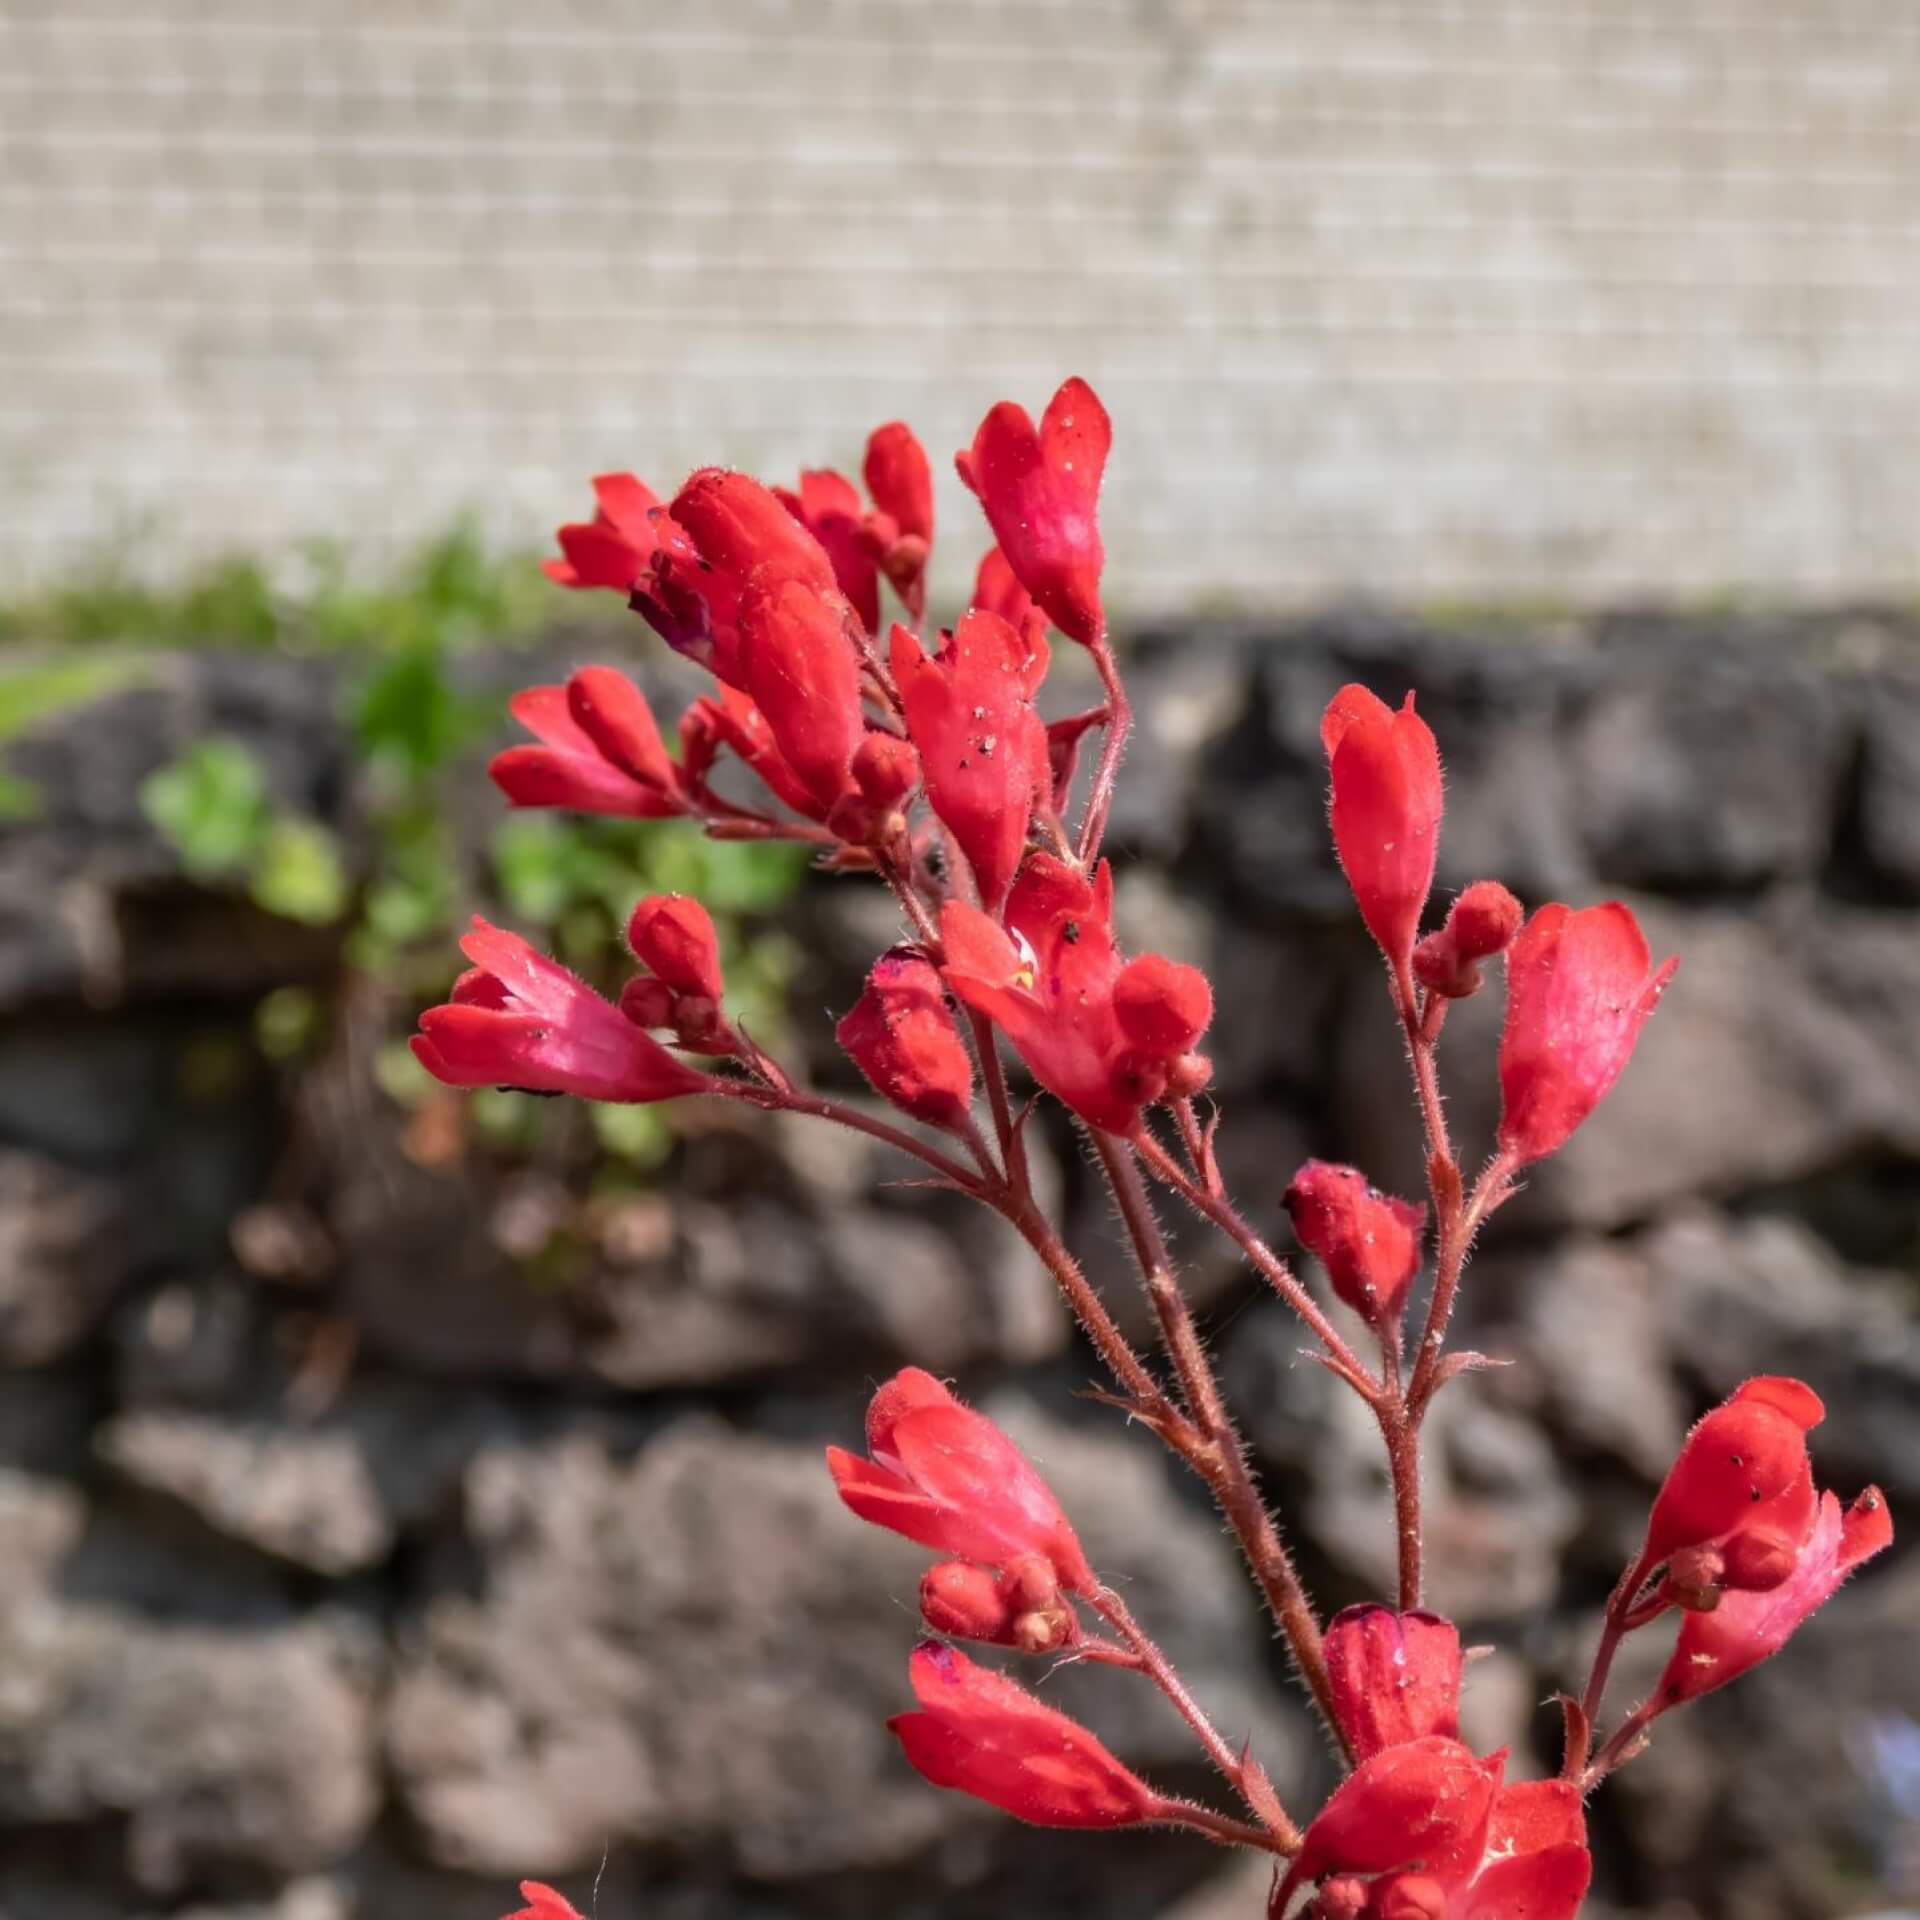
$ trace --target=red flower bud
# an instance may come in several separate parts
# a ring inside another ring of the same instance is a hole
[[[582,812],[633,818],[666,818],[686,810],[680,773],[666,753],[644,697],[633,684],[610,668],[585,668],[564,685],[531,687],[513,696],[509,710],[540,744],[508,748],[492,759],[488,773],[513,805],[524,807],[563,807]]]
[[[535,1091],[574,1093],[590,1100],[649,1102],[706,1089],[708,1079],[682,1063],[574,975],[515,936],[477,919],[461,946],[475,967],[456,984],[451,1002],[423,1012],[411,1049],[431,1074],[449,1086],[498,1086]]]
[[[1505,950],[1519,930],[1524,912],[1517,899],[1499,882],[1481,881],[1471,884],[1456,900],[1442,929],[1418,942],[1413,955],[1414,977],[1430,990],[1450,998],[1468,997],[1482,985],[1479,962]]]
[[[1641,1029],[1678,967],[1674,958],[1650,974],[1648,943],[1629,908],[1611,901],[1577,912],[1557,903],[1541,908],[1527,923],[1508,953],[1508,1006],[1499,1059],[1504,1105],[1499,1136],[1501,1150],[1523,1164],[1560,1148],[1614,1084],[1629,1059]]]
[[[978,565],[970,607],[995,613],[1024,634],[1028,632],[1030,619],[1036,612],[1033,597],[1018,579],[1002,550],[996,545],[988,549]],[[1043,626],[1046,617],[1042,614],[1040,619]]]
[[[1023,858],[1033,809],[1052,795],[1046,731],[1033,702],[1048,663],[1045,648],[1033,652],[1015,630],[996,615],[977,610],[965,614],[938,656],[926,656],[917,638],[897,623],[891,635],[891,664],[905,707],[908,729],[919,752],[928,801],[965,853],[988,909],[999,907]]]
[[[961,477],[980,500],[1002,553],[1020,582],[1063,633],[1091,647],[1100,640],[1106,626],[1099,593],[1104,554],[1097,526],[1098,491],[1111,441],[1110,422],[1103,406],[1086,382],[1071,378],[1055,393],[1037,429],[1026,411],[1013,402],[1000,402],[984,418],[970,450],[956,457]]]
[[[863,530],[865,517],[858,492],[841,474],[827,470],[803,470],[798,493],[780,487],[770,489],[794,518],[813,535],[829,558],[838,587],[857,613],[869,635],[877,631],[879,619],[877,562]]]
[[[652,491],[628,472],[597,475],[591,483],[598,503],[593,521],[562,526],[557,535],[564,558],[543,561],[543,572],[558,584],[573,589],[604,588],[626,593],[647,573],[657,542],[653,515],[660,503]]]
[[[1313,1905],[1308,1911],[1308,1920],[1359,1920],[1366,1911],[1369,1897],[1369,1884],[1353,1876],[1341,1875],[1329,1879],[1322,1884]]]
[[[743,473],[721,468],[704,468],[690,476],[672,502],[669,516],[686,533],[706,565],[745,584],[760,569],[804,581],[825,594],[837,588],[832,562],[820,544],[768,488]]]
[[[837,1041],[881,1096],[916,1119],[945,1128],[960,1128],[972,1106],[973,1061],[955,1025],[938,972],[916,950],[899,949],[882,956],[871,970],[865,992],[836,1028]]]
[[[680,997],[665,980],[646,974],[630,978],[622,987],[618,1002],[620,1013],[637,1026],[647,1029],[672,1029],[676,1021],[676,1012]]]
[[[1003,1676],[981,1668],[954,1649],[928,1643],[916,1650],[909,1670],[921,1711],[898,1716],[889,1723],[914,1768],[933,1784],[965,1792],[1032,1824],[1071,1828],[1115,1828],[1155,1819],[1162,1803],[1150,1788],[1113,1756],[1092,1733]]]
[[[1357,1169],[1314,1160],[1303,1165],[1286,1191],[1285,1204],[1301,1245],[1322,1261],[1337,1297],[1377,1326],[1396,1325],[1420,1263],[1427,1208],[1377,1192]]]
[[[1072,1593],[1089,1593],[1095,1583],[1076,1536],[1049,1488],[1018,1448],[990,1419],[960,1404],[944,1385],[922,1370],[908,1368],[876,1391],[867,1418],[868,1460],[831,1446],[827,1451],[829,1467],[844,1503],[860,1517],[950,1556],[1003,1570],[1033,1555],[1050,1566],[1059,1585]]]
[[[1136,1046],[1166,1059],[1187,1053],[1211,1023],[1214,1002],[1209,982],[1199,969],[1155,954],[1144,954],[1125,964],[1114,983],[1114,1004],[1121,1028]]]
[[[627,942],[638,959],[678,993],[703,997],[717,1003],[725,994],[717,936],[710,915],[702,904],[684,894],[648,895],[634,908],[627,927]]]
[[[766,717],[746,694],[723,684],[716,698],[705,697],[693,703],[681,719],[680,732],[683,755],[683,778],[689,783],[704,782],[722,744],[729,746],[785,805],[806,816],[820,819],[825,811],[780,750]]]
[[[1367,1920],[1448,1920],[1449,1902],[1447,1891],[1435,1880],[1423,1873],[1389,1875],[1374,1884],[1367,1910]]]
[[[1426,1610],[1400,1614],[1382,1605],[1362,1604],[1346,1608],[1328,1626],[1325,1642],[1326,1665],[1335,1711],[1355,1760],[1362,1762],[1386,1748],[1436,1735],[1457,1738],[1462,1659],[1458,1633],[1450,1621]]]
[[[746,691],[761,712],[784,761],[792,768],[823,818],[849,788],[851,759],[864,738],[859,659],[850,606],[838,592],[789,575],[761,573],[741,597],[739,616],[742,675]]]
[[[934,501],[930,463],[922,445],[905,423],[893,422],[876,429],[867,442],[863,467],[864,480],[877,511],[866,522],[882,570],[917,622],[924,610],[926,567],[934,533]]]
[[[1803,1621],[1831,1596],[1854,1569],[1892,1543],[1892,1521],[1878,1488],[1869,1488],[1844,1513],[1832,1492],[1822,1495],[1815,1524],[1800,1545],[1789,1578],[1764,1592],[1726,1590],[1712,1611],[1687,1611],[1671,1658],[1655,1696],[1658,1713],[1719,1688],[1777,1653]]]
[[[890,734],[876,731],[868,733],[855,753],[850,771],[866,802],[883,813],[900,807],[921,779],[920,757],[911,742]]]
[[[507,1916],[505,1920],[585,1920],[575,1908],[552,1888],[533,1881],[525,1881],[520,1884],[520,1895],[529,1905]]]
[[[936,1563],[923,1577],[920,1590],[921,1616],[932,1630],[953,1637],[1009,1646],[1033,1654],[1053,1652],[1078,1642],[1080,1628],[1072,1610],[1061,1597],[1047,1562],[1030,1559],[1016,1563],[1004,1579],[988,1569],[956,1561]]]
[[[1441,766],[1434,736],[1415,711],[1412,693],[1397,713],[1362,686],[1351,684],[1337,692],[1322,718],[1321,736],[1330,764],[1332,830],[1337,852],[1367,927],[1395,969],[1408,966],[1420,918],[1432,884],[1443,803]]]

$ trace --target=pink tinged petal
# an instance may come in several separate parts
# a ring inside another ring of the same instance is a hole
[[[596,753],[634,780],[669,794],[678,788],[678,769],[668,754],[650,705],[638,687],[626,676],[609,667],[593,666],[581,669],[570,677],[566,690],[569,714]]]
[[[1451,1906],[1449,1920],[1575,1920],[1591,1880],[1592,1860],[1586,1845],[1556,1845],[1519,1857],[1488,1862],[1462,1897]]]
[[[682,810],[676,797],[638,783],[600,757],[563,752],[544,746],[520,746],[503,750],[489,762],[488,776],[513,805],[528,808],[560,808],[603,816],[647,819],[671,817]]]
[[[1430,1611],[1398,1613],[1384,1606],[1368,1604],[1347,1608],[1328,1625],[1325,1642],[1327,1673],[1337,1715],[1357,1761],[1365,1761],[1383,1749],[1430,1736],[1457,1737],[1462,1664],[1459,1634],[1450,1621]]]
[[[591,483],[600,515],[612,529],[641,551],[650,552],[656,542],[654,513],[663,505],[658,496],[631,473],[617,472],[595,476]]]

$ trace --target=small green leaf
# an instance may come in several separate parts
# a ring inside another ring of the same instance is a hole
[[[179,855],[189,874],[200,880],[218,879],[250,866],[262,850],[271,825],[267,776],[258,758],[243,742],[215,737],[198,744],[177,761],[149,775],[139,790],[143,813]]]
[[[269,912],[310,925],[326,925],[339,921],[349,903],[350,885],[336,837],[318,822],[283,817],[273,822],[254,862],[251,888],[252,898]]]
[[[663,1164],[673,1149],[675,1134],[667,1116],[658,1106],[626,1104],[593,1104],[590,1109],[596,1137],[604,1151],[636,1167],[649,1170]]]

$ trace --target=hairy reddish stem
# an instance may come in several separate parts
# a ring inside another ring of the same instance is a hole
[[[1132,711],[1104,629],[1090,650],[1107,696],[1108,713],[1102,747],[1079,837],[1078,855],[1082,867],[1089,866],[1098,858],[1111,809],[1114,787],[1132,724]]]
[[[1098,1130],[1090,1133],[1130,1236],[1145,1285],[1191,1416],[1199,1428],[1205,1447],[1193,1460],[1230,1525],[1291,1650],[1296,1665],[1331,1733],[1344,1745],[1328,1679],[1320,1625],[1273,1518],[1261,1498],[1185,1298],[1177,1284],[1130,1145]]]

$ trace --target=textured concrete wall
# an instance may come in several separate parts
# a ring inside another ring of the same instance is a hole
[[[153,559],[312,532],[408,536],[472,503],[499,532],[530,538],[582,499],[581,475],[615,462],[667,479],[709,456],[777,467],[852,456],[866,424],[905,412],[948,448],[1002,392],[1036,402],[1067,369],[1093,377],[1122,421],[1109,512],[1117,589],[1135,607],[1291,597],[1359,584],[1399,593],[1693,591],[1731,583],[1822,594],[1919,587],[1920,8],[1858,0],[467,0],[0,0],[0,585],[45,572],[111,534],[136,533]]]

